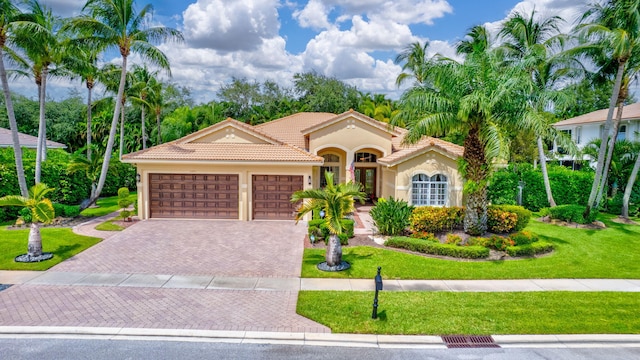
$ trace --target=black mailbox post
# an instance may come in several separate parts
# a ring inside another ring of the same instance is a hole
[[[375,293],[373,306],[372,319],[377,319],[378,297],[378,292],[383,290],[383,284],[381,274],[381,267],[378,267],[377,274],[375,277]]]

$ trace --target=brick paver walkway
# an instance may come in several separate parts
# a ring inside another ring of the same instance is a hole
[[[37,284],[20,284],[0,292],[0,326],[30,325],[35,326],[123,327],[298,332],[331,332],[328,328],[296,314],[297,291],[272,289],[260,290],[205,289],[154,287],[93,286],[73,283],[73,285]],[[112,234],[102,242],[50,269],[47,273],[55,278],[71,276],[75,273],[94,274],[99,277],[109,274],[154,274],[163,277],[187,275],[206,275],[221,278],[227,277],[268,278],[280,281],[299,277],[306,228],[303,224],[295,225],[293,221],[245,222],[238,221],[150,220],[140,222],[117,234]],[[98,223],[82,227],[79,232],[93,235],[91,227]]]

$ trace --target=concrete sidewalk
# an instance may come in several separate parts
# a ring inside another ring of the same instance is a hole
[[[345,279],[249,277],[207,276],[195,276],[160,274],[102,273],[91,273],[44,271],[0,271],[0,284],[97,286],[124,287],[205,289],[294,291],[304,290],[321,291],[325,290],[340,291],[374,291],[374,283],[372,279]],[[463,292],[519,292],[542,291],[575,291],[588,292],[595,291],[640,292],[640,280],[628,279],[530,279],[526,280],[383,280],[384,291],[440,291]]]

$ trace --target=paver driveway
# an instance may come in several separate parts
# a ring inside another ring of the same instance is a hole
[[[249,222],[235,221],[165,220],[147,220],[139,223],[54,267],[53,271],[112,273],[135,273],[258,277],[296,277],[300,276],[303,247],[302,240],[306,231],[304,224],[295,225],[293,221],[255,221]]]
[[[129,327],[257,331],[330,332],[328,328],[296,314],[297,290],[232,290],[226,289],[137,287],[40,284],[33,282],[14,286],[0,292],[0,325]],[[288,278],[299,278],[305,225],[286,221],[255,222],[150,220],[141,222],[52,268],[47,275],[70,276],[80,273],[104,276],[108,274],[154,274],[166,277],[185,275],[203,275],[219,277]]]

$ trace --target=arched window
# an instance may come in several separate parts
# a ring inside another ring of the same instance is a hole
[[[355,159],[354,159],[356,163],[374,163],[378,160],[376,154],[374,154],[366,152],[357,152],[355,155]]]
[[[333,172],[334,185],[340,183],[340,156],[333,154],[327,154],[323,155],[324,163],[320,170],[320,187],[323,188],[327,185],[325,177],[325,172]]]
[[[442,206],[446,205],[448,185],[446,176],[441,174],[437,174],[430,177],[424,174],[418,174],[412,177],[412,204],[416,206]]]

